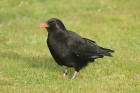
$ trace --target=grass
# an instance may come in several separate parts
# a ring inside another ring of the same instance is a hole
[[[140,32],[140,11],[139,0],[123,0],[119,1],[115,0],[81,0],[77,2],[74,0],[28,0],[24,1],[16,0],[1,0],[0,3],[0,87],[0,93],[140,93]],[[95,62],[90,64],[85,68],[79,72],[77,76],[73,82],[69,81],[74,71],[73,69],[70,69],[69,73],[66,79],[62,79],[62,74],[65,67],[61,67],[56,64],[51,55],[46,45],[47,31],[44,29],[36,29],[37,26],[44,22],[53,17],[61,19],[65,24],[67,28],[76,32],[82,36],[96,41],[101,46],[113,49],[116,51],[113,55],[115,57],[111,58],[106,57],[103,59],[99,59]]]

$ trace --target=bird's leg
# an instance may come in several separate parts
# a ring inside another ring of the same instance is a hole
[[[68,69],[68,68],[67,66],[63,74],[63,78],[66,78],[67,73]]]
[[[71,79],[72,80],[75,78],[78,72],[76,71],[75,71]]]

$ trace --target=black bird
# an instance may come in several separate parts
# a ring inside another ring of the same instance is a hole
[[[39,26],[36,28],[42,28],[42,27],[47,29],[48,33],[47,44],[49,48],[50,52],[52,55],[54,59],[58,64],[58,65],[65,66],[67,67],[65,71],[64,70],[63,78],[65,78],[67,74],[68,68],[71,67],[75,69],[75,71],[71,79],[71,80],[74,79],[77,73],[78,72],[90,62],[94,62],[95,59],[100,58],[104,58],[102,57],[107,56],[112,57],[111,53],[115,52],[114,51],[114,50],[109,49],[98,46],[95,42],[95,41],[90,40],[86,38],[81,37],[81,36],[76,33],[66,29],[64,25],[61,20],[60,20],[56,18],[50,18],[46,23]]]

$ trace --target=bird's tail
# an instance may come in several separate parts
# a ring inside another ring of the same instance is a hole
[[[100,48],[102,52],[101,51],[101,55],[105,56],[114,57],[110,54],[116,51],[109,49],[101,47],[98,48]]]

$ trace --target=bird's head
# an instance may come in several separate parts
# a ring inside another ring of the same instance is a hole
[[[66,29],[64,25],[61,20],[60,20],[56,18],[53,18],[49,19],[46,23],[42,24],[36,28],[45,28],[49,31],[62,30],[66,30]]]

